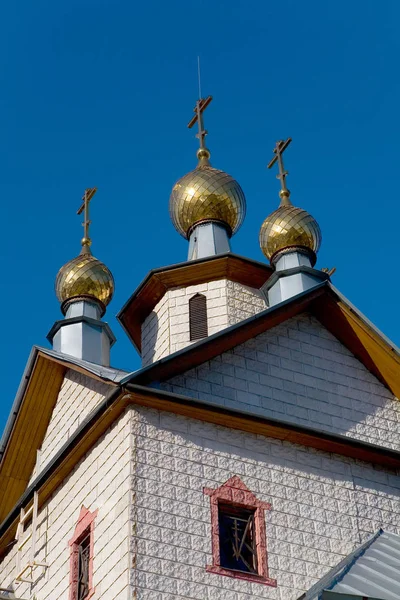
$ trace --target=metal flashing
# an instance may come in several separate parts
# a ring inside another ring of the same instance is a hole
[[[281,277],[285,277],[302,273],[306,273],[324,281],[329,280],[329,275],[326,273],[317,269],[303,265],[291,268],[279,270],[274,272],[263,286],[263,290],[269,290]]]
[[[0,463],[1,461],[17,416],[29,381],[30,376],[34,367],[39,350],[38,346],[34,346],[31,351],[19,384],[15,398],[0,441]]]
[[[35,346],[36,349],[50,357],[58,359],[70,364],[78,366],[99,377],[105,380],[111,381],[115,383],[119,383],[123,379],[130,375],[134,375],[134,372],[130,372],[112,367],[108,367],[87,361],[68,355],[54,351],[54,350],[38,346]]]
[[[79,323],[83,322],[88,324],[99,328],[104,330],[108,336],[110,340],[110,347],[116,342],[116,338],[113,333],[108,323],[102,321],[91,317],[83,316],[78,316],[74,317],[66,318],[65,319],[56,321],[53,325],[46,337],[51,344],[55,334],[63,327],[70,324]]]

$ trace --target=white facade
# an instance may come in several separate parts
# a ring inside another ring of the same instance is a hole
[[[380,527],[400,534],[400,477],[389,471],[346,458],[287,443],[157,411],[140,410],[137,444],[137,496],[138,570],[135,577],[139,598],[149,600],[202,600],[206,598],[221,600],[254,600],[261,598],[295,600],[333,566]],[[272,511],[266,511],[269,575],[277,580],[277,588],[208,573],[204,570],[211,561],[211,535],[210,498],[203,493],[203,487],[217,488],[233,475],[239,475],[248,488],[261,499],[272,504]]]
[[[43,470],[44,468],[62,446],[77,429],[82,422],[88,415],[104,398],[109,388],[109,386],[101,382],[70,369],[66,374],[58,396],[46,434],[41,447],[39,462],[39,472]]]
[[[44,576],[35,585],[13,582],[16,575],[16,545],[13,546],[0,564],[0,588],[13,584],[16,596],[28,600],[68,600],[70,587],[70,551],[68,542],[72,537],[83,504],[91,512],[98,510],[94,526],[94,572],[95,600],[126,600],[131,597],[129,589],[129,573],[131,558],[129,543],[132,495],[131,486],[132,419],[129,410],[96,444],[52,496],[39,513],[36,561],[45,561],[49,566]],[[22,557],[22,566],[27,562],[30,546],[28,542]]]
[[[69,541],[72,535],[82,504],[91,511],[98,510],[94,532],[94,599],[105,600],[254,600],[258,599],[295,600],[333,566],[380,527],[400,534],[400,477],[393,472],[351,459],[276,440],[153,410],[132,408],[128,410],[98,442],[58,489],[39,513],[40,533],[38,559],[45,559],[50,565],[45,577],[30,589],[26,583],[14,588],[21,598],[42,600],[67,600],[69,596]],[[217,488],[233,475],[237,475],[259,499],[271,503],[272,511],[266,511],[268,564],[271,577],[277,580],[277,588],[205,572],[211,562],[211,531],[210,498],[202,492],[204,487]],[[14,545],[0,565],[0,585],[10,585],[15,575],[16,549]]]
[[[258,313],[267,307],[260,291],[226,279],[186,287],[168,290],[144,322],[142,326],[142,362],[143,366],[150,364],[191,344],[189,332],[189,299],[198,293],[203,294],[207,300],[208,334],[211,335]]]
[[[131,406],[90,450],[40,510],[36,560],[44,560],[50,566],[34,586],[15,582],[17,547],[12,545],[0,564],[0,588],[13,584],[16,596],[28,600],[70,600],[70,550],[69,546],[82,506],[97,514],[94,524],[93,600],[295,600],[349,553],[380,528],[400,534],[400,473],[353,459],[164,412]],[[163,389],[229,407],[340,434],[400,451],[400,406],[398,400],[335,338],[313,316],[302,314],[176,378],[160,385]],[[277,581],[277,587],[207,572],[206,567],[212,563],[210,498],[203,488],[217,488],[236,475],[260,501],[272,504],[265,514],[269,577]],[[185,322],[188,299],[197,292],[207,295],[209,328],[221,329],[265,308],[257,292],[225,280],[206,285],[170,291],[162,301],[170,323],[171,347],[159,346],[168,355],[173,344],[189,344],[178,330]],[[42,447],[41,470],[50,461],[82,422],[104,398],[110,386],[70,370],[66,373]],[[159,322],[165,323],[160,307]],[[27,560],[28,543],[22,561]]]

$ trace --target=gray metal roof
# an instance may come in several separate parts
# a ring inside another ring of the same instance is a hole
[[[366,599],[391,600],[400,600],[400,535],[383,531],[381,528],[375,535],[349,555],[330,571],[302,597],[302,600],[322,600],[329,597],[336,598],[361,597]]]
[[[44,347],[34,346],[37,350],[49,356],[83,368],[88,371],[106,380],[118,383],[124,379],[134,374],[134,372],[130,372],[112,367],[107,367],[80,359],[74,357],[70,355],[64,354]]]

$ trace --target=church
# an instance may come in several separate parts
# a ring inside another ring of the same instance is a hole
[[[279,204],[261,225],[259,240],[266,262],[259,262],[231,252],[230,241],[245,219],[246,198],[237,180],[212,165],[203,121],[211,96],[198,100],[188,128],[198,127],[197,166],[173,185],[169,205],[170,217],[178,233],[188,240],[188,260],[150,271],[118,312],[118,321],[141,357],[142,367],[132,373],[110,366],[110,352],[116,338],[104,318],[115,288],[111,271],[92,254],[89,211],[96,188],[86,189],[78,214],[83,214],[84,230],[80,253],[61,268],[54,283],[62,315],[48,332],[49,347],[34,346],[28,358],[0,445],[0,600],[399,600],[400,592],[400,352],[331,282],[332,271],[315,267],[322,237],[318,222],[304,209],[292,203],[284,164],[291,139],[277,141],[268,167],[277,171],[280,184]]]

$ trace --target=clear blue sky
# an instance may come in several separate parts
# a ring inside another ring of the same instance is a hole
[[[1,261],[1,372],[0,431],[4,425],[32,345],[47,345],[46,334],[61,314],[53,289],[57,269],[78,253],[82,229],[76,213],[84,187],[97,186],[99,190],[92,204],[93,253],[110,267],[116,280],[116,293],[106,316],[118,339],[112,355],[113,365],[133,371],[140,361],[114,316],[150,269],[186,260],[187,244],[174,230],[168,215],[168,199],[173,182],[195,166],[196,139],[186,127],[197,95],[197,54],[202,58],[203,93],[215,96],[205,118],[213,165],[235,175],[245,191],[249,208],[245,224],[233,240],[234,252],[264,261],[258,246],[258,231],[263,220],[277,205],[278,182],[265,168],[276,140],[288,136],[294,137],[286,159],[293,202],[311,212],[319,222],[324,236],[318,266],[338,267],[332,282],[396,343],[400,344],[398,259],[399,209],[400,4],[396,0],[372,1],[225,0],[184,1],[72,0],[62,2],[17,0],[3,3],[0,12],[0,194],[2,210],[0,243]]]

